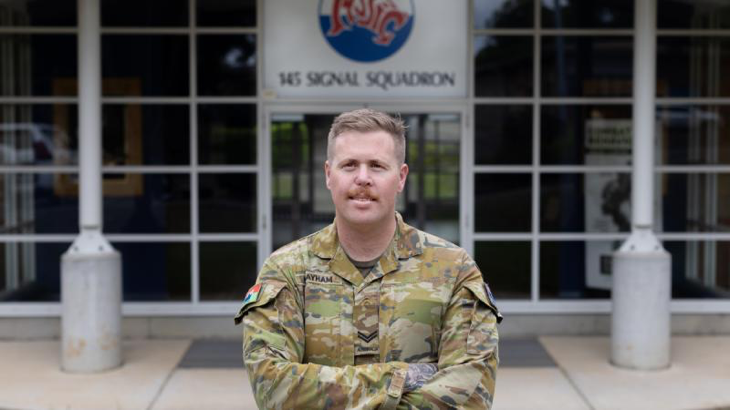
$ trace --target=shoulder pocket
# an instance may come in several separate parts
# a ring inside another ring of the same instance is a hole
[[[240,324],[243,319],[243,316],[251,309],[268,304],[276,298],[279,293],[286,285],[284,282],[262,282],[255,285],[248,291],[238,312],[234,319],[236,325]]]
[[[472,282],[465,285],[474,295],[477,299],[472,312],[469,331],[467,339],[467,354],[481,354],[486,353],[494,349],[497,343],[497,339],[496,324],[502,321],[502,316],[496,306],[489,290],[486,284]]]

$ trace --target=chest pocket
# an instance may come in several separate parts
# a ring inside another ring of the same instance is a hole
[[[381,345],[381,356],[385,348],[384,361],[433,362],[437,361],[438,350],[441,333],[441,325],[443,310],[446,303],[443,299],[440,290],[428,288],[419,283],[382,283],[381,288],[381,332],[386,335],[385,346]]]
[[[342,314],[344,287],[340,281],[327,281],[332,276],[325,276],[321,274],[308,272],[305,279],[304,292],[305,362],[331,366],[337,366],[339,357],[341,356]]]

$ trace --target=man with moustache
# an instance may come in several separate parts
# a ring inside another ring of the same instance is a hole
[[[275,251],[264,263],[255,285],[247,293],[235,323],[243,322],[243,357],[259,408],[295,409],[352,408],[417,408],[421,409],[460,408],[480,409],[491,408],[498,362],[498,336],[496,324],[502,319],[479,269],[464,250],[444,240],[407,225],[395,210],[396,195],[405,187],[408,170],[405,160],[405,128],[401,120],[369,108],[339,114],[331,127],[324,170],[337,214],[332,225]]]

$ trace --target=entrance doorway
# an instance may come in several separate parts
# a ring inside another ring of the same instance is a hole
[[[333,221],[335,210],[325,184],[324,165],[326,158],[327,136],[336,113],[297,113],[275,112],[270,114],[269,177],[271,219],[270,246],[274,250],[296,239],[319,230]],[[460,219],[462,123],[460,113],[421,112],[400,114],[407,126],[406,141],[406,156],[410,171],[404,192],[397,198],[396,207],[407,223],[458,244],[461,242]]]

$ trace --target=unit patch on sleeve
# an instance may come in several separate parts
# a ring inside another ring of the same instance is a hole
[[[262,287],[262,283],[259,283],[250,288],[246,294],[243,303],[244,306],[249,303],[253,303],[257,301],[260,295]]]

